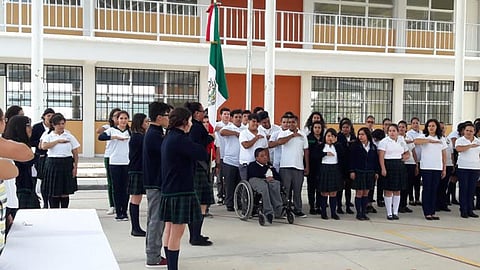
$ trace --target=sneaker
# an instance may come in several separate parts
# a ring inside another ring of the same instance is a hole
[[[217,203],[217,205],[224,205],[224,202],[223,198],[218,198]]]
[[[108,215],[112,215],[116,213],[115,208],[114,207],[110,207],[107,211],[106,214]]]
[[[128,221],[129,220],[128,216],[125,215],[121,217],[121,221]]]
[[[156,263],[146,263],[145,266],[147,268],[162,268],[166,269],[167,267],[167,259],[163,257],[162,256],[160,262]]]
[[[305,218],[307,217],[307,215],[300,211],[298,212],[294,212],[295,216]]]

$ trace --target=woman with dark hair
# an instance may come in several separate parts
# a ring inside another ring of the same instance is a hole
[[[133,116],[131,129],[132,133],[129,143],[129,166],[128,171],[129,181],[127,189],[130,196],[129,210],[132,228],[131,233],[132,236],[145,236],[146,232],[140,227],[139,218],[139,206],[141,202],[143,194],[147,194],[143,183],[143,160],[142,156],[143,150],[143,142],[146,131],[148,127],[148,119],[146,115],[142,113],[138,113]]]
[[[474,136],[475,128],[473,124],[467,123],[465,126],[464,135],[458,139],[457,139],[455,147],[459,154],[457,164],[458,168],[457,171],[457,175],[459,183],[459,196],[461,217],[466,218],[471,217],[476,218],[480,217],[473,212],[473,199],[476,185],[480,175],[480,140]]]
[[[426,220],[438,220],[440,217],[435,216],[437,192],[438,190],[438,185],[442,178],[444,178],[446,174],[446,153],[447,145],[445,139],[442,135],[440,124],[436,119],[429,119],[425,124],[423,135],[418,137],[414,140],[415,145],[421,147],[420,172],[423,181],[422,198],[422,207]]]
[[[66,119],[62,114],[58,113],[52,116],[51,121],[53,128],[51,132],[42,137],[41,141],[42,145],[42,149],[47,149],[47,160],[45,164],[45,184],[43,190],[49,198],[49,204],[51,208],[68,208],[69,202],[69,194],[73,194],[77,189],[77,184],[76,180],[78,160],[78,149],[81,145],[74,136],[65,130]]]
[[[180,246],[180,242],[184,232],[185,224],[195,224],[202,220],[202,214],[199,203],[198,196],[194,188],[194,182],[195,166],[198,166],[196,162],[206,160],[208,156],[204,146],[193,141],[188,134],[192,126],[192,118],[190,112],[184,108],[176,108],[169,114],[169,128],[166,136],[162,144],[162,152],[161,156],[162,164],[162,194],[160,202],[160,217],[165,223],[164,235],[163,240],[169,270],[174,270],[178,269],[178,261]]]
[[[347,171],[343,171],[341,179],[339,179],[339,185],[340,189],[337,195],[337,213],[344,214],[342,207],[343,190],[345,192],[345,196],[346,212],[349,214],[354,214],[350,207],[354,207],[351,201],[351,193],[352,181],[349,176]],[[343,149],[348,153],[351,144],[357,140],[352,122],[349,118],[344,118],[340,120],[339,125],[338,137],[337,138],[338,143],[342,144]],[[348,164],[344,165],[348,168]],[[346,159],[345,163],[349,162]]]
[[[19,106],[15,105],[11,106],[10,106],[5,113],[5,114],[4,118],[6,123],[8,124],[8,121],[14,116],[19,115],[23,116],[24,114],[23,108]]]
[[[308,201],[310,208],[310,214],[312,215],[321,214],[320,206],[321,194],[317,184],[319,175],[320,169],[321,160],[319,150],[320,152],[320,146],[324,139],[323,137],[324,131],[321,121],[317,121],[312,124],[312,132],[307,136],[309,147],[310,171],[307,177],[307,185]]]
[[[210,164],[207,155],[207,158],[203,160],[197,160],[197,166],[195,167],[194,182],[195,191],[200,202],[203,217],[206,217],[208,206],[215,203],[211,184],[209,180]],[[189,136],[193,142],[201,144],[204,148],[205,153],[208,154],[206,150],[209,144],[214,141],[213,137],[209,135],[207,130],[204,127],[202,123],[205,112],[202,104],[195,102],[186,102],[185,107],[190,111],[192,118],[192,125],[190,130],[189,128]],[[190,245],[207,246],[213,243],[206,237],[201,235],[203,224],[203,218],[197,222],[189,224],[190,238]]]
[[[118,221],[128,221],[127,210],[129,200],[127,191],[128,179],[129,149],[129,144],[131,133],[128,123],[129,119],[129,114],[125,111],[119,111],[117,116],[118,120],[118,124],[114,127],[110,127],[106,131],[99,135],[98,139],[101,141],[110,141],[111,152],[109,158],[109,166],[113,187],[114,202],[116,215],[115,220]]]
[[[15,165],[17,166],[19,174],[16,178],[16,194],[19,201],[19,205],[18,209],[31,209],[40,208],[40,203],[35,191],[36,187],[32,177],[32,167],[35,159],[25,162],[21,162],[15,161]],[[30,118],[18,115],[10,118],[6,127],[5,132],[2,136],[6,139],[9,139],[26,145],[30,148],[30,139],[32,132],[32,130]]]
[[[374,184],[379,175],[380,169],[378,161],[378,157],[377,148],[373,141],[370,130],[366,126],[359,129],[357,136],[357,140],[350,145],[349,154],[349,160],[348,167],[349,165],[350,178],[353,182],[352,186],[355,191],[355,207],[357,212],[356,217],[359,220],[370,220],[366,215],[369,202],[368,194],[370,190],[374,188]]]
[[[322,114],[320,112],[316,111],[315,111],[311,113],[306,122],[304,129],[305,134],[308,136],[312,131],[313,123],[316,122],[320,122],[322,126],[322,130],[324,131],[326,130],[326,126],[325,121]],[[322,138],[323,136],[325,134],[322,134]]]
[[[109,160],[112,149],[110,145],[110,139],[106,143],[104,155],[104,165],[106,170],[107,184],[108,196],[109,204],[109,208],[107,211],[107,215],[112,215],[115,213],[115,209],[113,193],[113,186],[109,166]],[[110,111],[108,119],[108,123],[100,127],[95,131],[99,135],[106,131],[109,128],[117,126],[118,122],[118,113],[122,110],[119,108],[115,108]]]
[[[378,151],[381,174],[384,178],[383,187],[385,205],[387,213],[387,220],[399,220],[398,213],[400,202],[400,191],[406,188],[406,180],[403,161],[409,158],[408,148],[403,140],[398,138],[398,126],[395,124],[391,124],[388,128],[388,136],[383,139],[378,145]]]

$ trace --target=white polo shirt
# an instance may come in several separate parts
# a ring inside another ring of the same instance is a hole
[[[329,152],[334,154],[333,156],[329,156],[327,155],[322,158],[322,164],[338,164],[338,158],[336,150],[334,145],[333,144],[331,145],[326,144],[323,150],[323,152],[328,154]]]
[[[117,136],[126,138],[126,140],[110,140],[110,146],[112,149],[109,160],[110,165],[129,165],[129,146],[130,134],[129,130],[122,131],[115,127],[111,127],[104,132],[110,136]]]
[[[279,126],[272,124],[270,129],[265,129],[263,126],[259,125],[258,129],[266,134],[267,141],[269,141],[272,137],[275,134],[281,131],[281,129]],[[275,161],[275,148],[270,148],[269,151],[270,156],[270,160],[272,163],[272,165]]]
[[[459,169],[467,169],[480,170],[480,146],[477,147],[471,148],[466,151],[459,152],[457,163]],[[471,142],[463,136],[456,140],[455,146],[464,146],[472,144],[478,144],[480,145],[480,140],[478,138],[474,138],[473,142]]]
[[[287,143],[282,145],[282,156],[280,162],[280,168],[294,168],[300,170],[304,170],[304,166],[303,162],[304,158],[304,149],[308,149],[308,140],[304,132],[300,130],[298,132],[301,136],[291,138]],[[284,131],[281,131],[278,135],[278,139],[284,138],[289,136],[294,133],[288,129]]]
[[[273,159],[272,164],[273,164],[275,168],[279,169],[280,165],[280,162],[282,154],[282,147],[283,146],[279,145],[273,148]],[[280,129],[272,134],[269,141],[274,142],[278,141],[278,136],[282,130],[283,129]],[[271,158],[272,160],[272,157]]]
[[[446,152],[446,166],[454,166],[452,158],[453,150],[454,149],[453,144],[450,138],[446,137],[444,137],[447,145]]]
[[[239,137],[240,150],[239,159],[240,164],[247,164],[253,161],[255,161],[255,158],[254,153],[257,148],[268,148],[268,142],[264,133],[259,130],[258,129],[258,134],[263,135],[263,138],[257,140],[253,146],[249,148],[244,148],[241,144],[242,142],[251,141],[256,135],[251,132],[247,129],[241,131]]]
[[[220,148],[220,159],[223,159],[224,157],[224,140],[223,142],[224,137],[220,135],[220,129],[219,131],[215,131],[215,146]],[[225,124],[224,122],[220,121],[215,123],[215,129],[218,127],[222,128],[226,126],[231,123],[229,123]]]
[[[400,139],[396,139],[398,140],[396,141],[387,136],[379,142],[378,146],[378,150],[386,151],[385,152],[384,159],[401,159],[403,153],[408,151],[408,148],[404,140]]]
[[[425,135],[419,130],[418,132],[412,129],[410,129],[405,135],[413,140],[420,136],[421,136]],[[416,154],[417,156],[417,160],[421,160],[421,147],[415,147]]]
[[[48,149],[47,153],[48,157],[73,157],[72,150],[79,148],[80,144],[76,138],[71,134],[64,131],[60,136],[53,131],[43,136],[42,141],[48,143],[56,141],[61,139],[65,139],[69,141],[68,143],[60,143]]]
[[[412,141],[412,139],[408,137],[407,136],[404,140],[407,146],[409,153],[410,156],[409,157],[406,161],[404,161],[405,164],[414,165],[416,165],[415,158],[414,160],[413,152],[412,152],[415,148],[415,144],[413,142],[409,143],[406,143],[407,139],[408,141]],[[400,135],[399,138],[401,137]]]
[[[224,150],[223,163],[233,166],[238,167],[240,164],[239,160],[240,148],[239,137],[235,136],[219,136],[222,137],[223,145]],[[240,132],[245,128],[235,126],[232,122],[221,129],[220,131],[225,130],[233,131],[241,133]]]
[[[442,154],[442,150],[445,150],[447,147],[446,141],[443,137],[439,139],[435,136],[429,136],[423,135],[423,139],[424,138],[441,142],[439,143],[427,143],[416,146],[421,148],[422,156],[420,160],[420,169],[429,170],[443,170]],[[422,139],[422,136],[417,137]]]

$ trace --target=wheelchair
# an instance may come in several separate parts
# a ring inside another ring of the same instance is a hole
[[[245,180],[241,180],[237,185],[235,189],[234,196],[234,207],[236,214],[241,220],[246,221],[254,216],[258,216],[258,221],[261,226],[265,226],[266,217],[263,212],[262,195],[254,190],[249,182]],[[282,216],[285,215],[287,220],[289,224],[293,224],[295,217],[293,213],[293,203],[287,199],[288,197],[284,187],[282,185],[281,190],[281,195],[283,203]]]

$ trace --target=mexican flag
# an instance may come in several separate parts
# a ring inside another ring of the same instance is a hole
[[[214,127],[216,122],[218,108],[228,99],[228,93],[225,75],[222,52],[219,32],[218,9],[217,3],[212,3],[207,11],[209,13],[208,17],[206,33],[206,41],[211,43],[209,61],[208,84],[208,112],[210,124]]]

